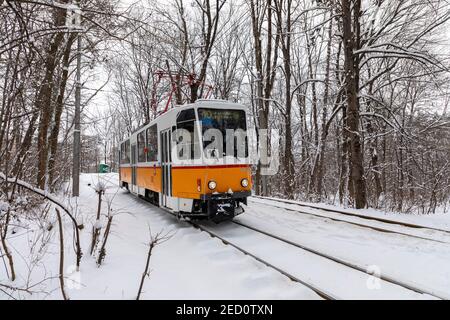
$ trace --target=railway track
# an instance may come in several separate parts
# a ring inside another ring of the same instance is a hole
[[[251,196],[254,198],[274,202],[284,203],[290,205],[294,205],[300,207],[310,208],[321,211],[329,212],[341,215],[354,217],[370,221],[374,221],[393,226],[407,228],[411,230],[430,231],[443,233],[450,238],[450,230],[423,226],[415,224],[407,223],[381,218],[343,211],[324,208],[317,206],[303,204],[288,200],[268,198],[256,196]],[[450,244],[450,242],[427,236],[418,235],[413,232],[408,232],[390,229],[388,228],[348,220],[338,217],[325,214],[308,212],[297,209],[277,205],[270,203],[264,202],[265,205],[293,212],[296,212],[304,215],[317,217],[345,223],[386,233],[397,234],[404,236],[430,241],[447,244]]]
[[[261,258],[247,250],[235,244],[231,241],[225,238],[197,223],[188,220],[188,223],[204,232],[208,233],[212,237],[219,239],[225,244],[228,245],[249,256],[261,263],[277,271],[287,277],[292,281],[297,282],[307,287],[326,300],[338,300],[339,298],[331,293],[295,276],[288,272]]]
[[[221,240],[224,244],[232,247],[246,255],[251,257],[257,261],[275,270],[283,275],[287,277],[292,281],[299,283],[312,290],[321,297],[326,300],[338,300],[339,298],[326,290],[320,288],[306,281],[301,279],[294,275],[280,268],[260,257],[243,248],[213,231],[208,229],[204,226],[196,222],[189,220],[184,220],[185,222],[217,239]],[[147,199],[139,197],[137,200],[142,201],[153,206],[154,207],[161,210],[166,213],[168,213],[179,221],[181,221],[180,216],[170,210],[155,206],[149,201]]]
[[[212,228],[192,221],[187,221],[193,226],[207,233],[211,236],[221,240],[224,244],[229,245],[241,252],[249,256],[286,276],[293,281],[297,282],[311,289],[324,299],[331,300],[340,300],[341,298],[337,295],[311,282],[303,280],[282,268],[277,266],[274,262],[270,262],[265,259],[238,245],[231,240],[221,235]],[[280,241],[289,245],[333,262],[359,273],[363,273],[369,276],[373,276],[371,272],[365,267],[351,263],[341,259],[308,247],[306,246],[278,236],[238,221],[233,220],[231,223],[266,236],[266,237]],[[446,296],[429,290],[425,288],[418,287],[393,278],[387,275],[380,275],[379,279],[394,286],[400,287],[404,289],[412,291],[418,294],[427,295],[431,298],[445,300],[450,299]]]
[[[308,277],[300,277],[287,268],[279,265],[277,261],[265,258],[237,243],[234,240],[220,234],[215,226],[207,225],[193,221],[187,220],[184,221],[198,229],[221,241],[226,245],[230,246],[237,250],[285,276],[291,280],[300,284],[308,288],[324,299],[329,300],[337,300],[346,299],[327,289],[322,285],[318,285]],[[238,221],[233,220],[230,223],[263,236],[274,241],[278,241],[297,249],[326,260],[339,266],[346,269],[347,273],[351,270],[354,273],[358,273],[359,279],[363,273],[366,278],[373,275],[365,267],[348,262],[330,255],[278,236]],[[426,295],[430,298],[440,299],[445,300],[450,299],[444,294],[437,293],[427,289],[412,285],[395,279],[386,275],[380,275],[379,278],[383,283],[397,288],[403,292],[408,291],[417,294],[417,298],[421,295]],[[163,209],[164,212],[167,212],[179,220],[179,218],[175,213]]]
[[[371,276],[373,274],[367,270],[367,268],[332,256],[328,254],[287,239],[283,238],[260,229],[241,222],[233,220],[232,223],[243,227],[263,234],[271,238],[273,238],[309,252],[327,259],[345,266],[355,270],[361,272],[365,273]],[[425,288],[419,288],[416,286],[397,280],[390,276],[381,274],[379,276],[380,279],[390,283],[407,289],[421,294],[426,294],[439,299],[446,300],[450,298],[442,294],[438,294]]]

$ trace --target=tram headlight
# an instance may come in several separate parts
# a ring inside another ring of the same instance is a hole
[[[241,186],[245,188],[248,187],[249,183],[248,179],[245,178],[241,180]]]
[[[212,190],[216,189],[217,185],[218,184],[214,181],[209,181],[208,183],[208,187],[211,191]]]

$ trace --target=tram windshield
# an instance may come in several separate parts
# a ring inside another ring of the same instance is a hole
[[[211,108],[198,108],[198,119],[202,126],[203,146],[206,153],[209,152],[208,156],[219,158],[225,156],[229,156],[243,158],[248,156],[248,145],[246,133],[246,116],[245,111],[241,110],[209,109]],[[222,150],[219,144],[215,143],[215,139],[222,139]],[[221,137],[216,137],[220,130]],[[210,129],[218,129],[216,130],[208,130]]]

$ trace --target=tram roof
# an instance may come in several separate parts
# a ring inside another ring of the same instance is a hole
[[[181,110],[192,108],[206,107],[226,109],[246,109],[245,105],[225,100],[215,99],[200,99],[195,102],[181,105],[177,105],[174,107],[159,115],[153,120],[142,125],[133,131],[128,137],[119,143],[122,143],[129,139],[131,135],[132,135],[140,131],[145,127],[159,118],[169,114],[173,112],[177,112]]]

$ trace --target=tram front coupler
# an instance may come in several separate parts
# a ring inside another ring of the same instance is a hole
[[[227,193],[220,193],[210,194],[203,198],[207,203],[207,213],[209,220],[219,223],[224,221],[231,220],[236,216],[244,212],[244,210],[240,203],[246,203],[247,192],[242,192],[233,194]]]

